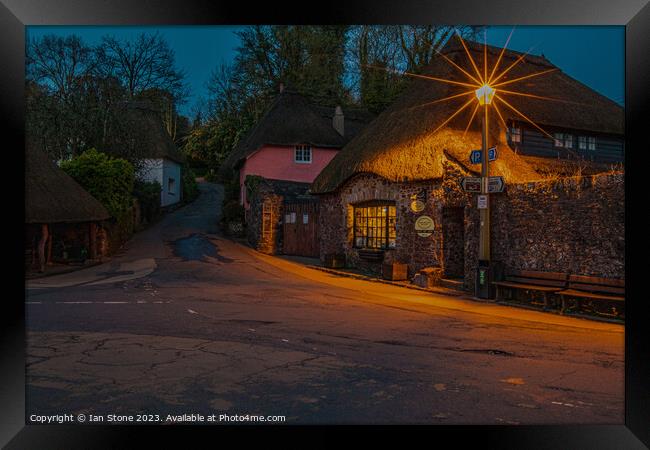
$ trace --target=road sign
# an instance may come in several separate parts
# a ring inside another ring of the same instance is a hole
[[[462,187],[465,192],[481,192],[481,177],[463,177],[460,182]]]
[[[494,176],[493,177],[489,177],[488,184],[488,190],[487,188],[488,193],[499,193],[504,191],[505,183],[502,176]]]
[[[486,195],[480,195],[476,198],[478,198],[478,209],[487,209],[488,207],[488,196]]]
[[[472,150],[470,154],[470,163],[473,164],[478,164],[482,162],[482,150]]]
[[[489,161],[493,161],[497,159],[497,147],[495,146],[488,150],[488,159]]]
[[[478,164],[482,162],[482,150],[472,150],[470,154],[470,164]],[[497,147],[495,146],[488,149],[488,161],[493,161],[497,159]]]

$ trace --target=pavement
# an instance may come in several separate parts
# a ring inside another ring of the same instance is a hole
[[[158,414],[164,424],[167,414],[240,414],[285,415],[288,424],[409,423],[434,424],[622,424],[624,420],[624,326],[493,304],[334,275],[286,259],[263,255],[221,236],[217,228],[223,191],[221,186],[202,182],[199,186],[201,194],[195,202],[173,212],[153,227],[138,234],[108,265],[29,282],[26,290],[27,352],[27,409],[29,414],[83,414],[106,418],[110,414]]]

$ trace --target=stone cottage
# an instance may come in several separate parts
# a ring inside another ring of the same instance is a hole
[[[471,289],[478,256],[478,216],[476,195],[465,192],[460,185],[461,176],[480,176],[481,166],[469,162],[469,152],[482,146],[480,120],[473,120],[472,107],[460,110],[470,97],[456,96],[466,88],[434,79],[467,81],[459,67],[471,71],[468,52],[481,68],[486,54],[488,68],[498,61],[502,69],[512,66],[501,81],[513,80],[539,72],[545,73],[508,85],[507,89],[532,95],[507,97],[512,108],[491,109],[489,119],[488,146],[497,146],[497,159],[490,163],[490,176],[502,176],[506,184],[505,193],[492,194],[492,258],[512,269],[571,271],[583,275],[623,276],[623,177],[619,174],[601,174],[614,171],[613,165],[623,162],[623,108],[562,72],[544,57],[528,55],[469,42],[467,50],[454,42],[442,51],[449,61],[439,56],[390,107],[344,147],[312,183],[311,193],[320,197],[320,256],[323,261],[335,254],[345,258],[347,265],[378,273],[384,263],[407,263],[409,276],[426,267],[441,267],[446,277],[463,279],[466,287]]]

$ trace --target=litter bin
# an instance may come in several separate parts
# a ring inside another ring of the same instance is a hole
[[[475,287],[475,295],[477,298],[488,299],[495,299],[495,288],[492,284],[493,281],[498,281],[502,279],[503,271],[503,266],[501,262],[493,261],[479,260],[478,266],[476,270]]]

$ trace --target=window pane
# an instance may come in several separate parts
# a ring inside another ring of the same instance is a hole
[[[568,134],[565,134],[565,139],[564,144],[565,142],[565,148],[573,148],[573,136]]]
[[[353,212],[355,221],[354,232],[354,243],[356,247],[371,248],[379,249],[384,248],[394,248],[396,235],[396,209],[394,205],[381,205],[377,206],[355,207]]]

